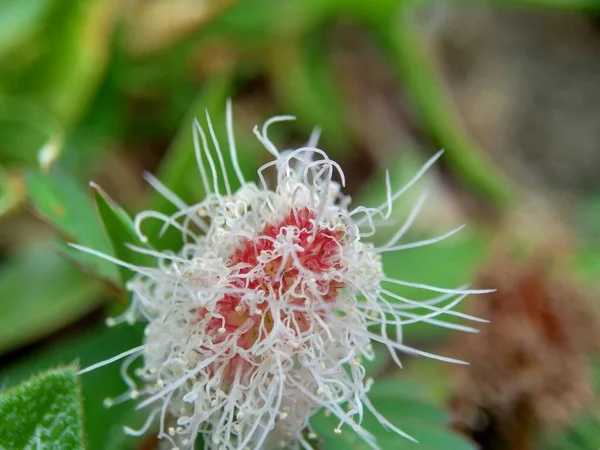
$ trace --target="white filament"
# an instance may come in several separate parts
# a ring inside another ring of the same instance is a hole
[[[314,130],[306,146],[281,153],[267,135],[269,125],[294,118],[280,115],[267,121],[255,134],[274,159],[257,170],[260,185],[245,181],[239,164],[234,140],[231,107],[228,102],[226,121],[231,166],[241,186],[234,192],[229,181],[225,160],[208,114],[206,120],[213,150],[198,120],[193,127],[195,156],[206,198],[190,207],[151,175],[145,176],[151,185],[180,210],[171,215],[148,210],[137,215],[134,226],[142,239],[141,224],[149,218],[164,222],[162,233],[170,226],[181,233],[186,244],[175,254],[132,245],[128,248],[156,259],[156,267],[138,267],[97,251],[74,245],[73,247],[133,270],[137,275],[127,284],[134,301],[123,317],[111,320],[111,325],[140,319],[146,322],[145,344],[82,370],[82,374],[127,357],[121,372],[130,390],[109,403],[140,397],[138,408],[150,408],[149,418],[140,430],[126,429],[127,434],[142,435],[156,418],[159,423],[159,436],[181,449],[192,449],[199,434],[203,435],[206,449],[224,450],[269,449],[277,445],[310,448],[303,434],[314,414],[324,407],[340,421],[336,433],[346,426],[355,431],[370,447],[377,448],[376,440],[361,424],[365,407],[388,429],[406,438],[413,439],[379,414],[367,397],[371,383],[359,358],[374,359],[371,342],[380,342],[390,350],[392,358],[400,365],[397,351],[463,364],[457,360],[417,350],[402,344],[402,326],[418,322],[465,331],[477,331],[473,328],[439,320],[440,315],[480,320],[453,310],[467,295],[492,291],[466,288],[448,289],[385,277],[380,254],[433,244],[458,232],[462,226],[432,239],[396,245],[412,226],[426,198],[423,194],[401,227],[383,247],[375,248],[361,240],[375,233],[380,220],[390,218],[395,201],[414,184],[442,154],[434,155],[405,186],[394,192],[386,172],[386,201],[376,208],[359,207],[348,210],[349,200],[332,178],[337,172],[344,186],[345,180],[341,166],[316,147],[321,129]],[[316,238],[333,244],[330,257],[333,262],[316,267],[306,265],[304,253]],[[388,284],[438,292],[442,295],[419,303],[382,287]],[[144,365],[135,373],[142,386],[139,390],[127,371],[133,358],[142,355]],[[246,244],[257,253],[234,264],[234,256]],[[308,228],[300,228],[297,221],[303,210],[311,214]],[[267,277],[279,281],[256,290],[252,283]],[[266,235],[265,227],[280,223],[276,236]],[[265,171],[274,170],[274,185],[270,187]],[[237,309],[222,309],[235,298]],[[256,339],[239,344],[254,330]],[[307,241],[300,241],[300,235],[311,232]],[[202,233],[189,228],[190,223],[195,223]],[[220,194],[220,176],[226,196]],[[395,331],[395,336],[388,336],[388,326]]]

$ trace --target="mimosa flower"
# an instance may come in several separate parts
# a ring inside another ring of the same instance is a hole
[[[127,285],[134,299],[128,312],[120,318],[110,320],[109,325],[141,319],[146,323],[144,344],[81,372],[85,372],[124,357],[122,372],[130,390],[109,404],[140,397],[139,407],[151,410],[144,428],[127,433],[141,435],[158,420],[160,438],[170,441],[174,448],[192,448],[198,436],[202,434],[207,449],[231,449],[312,448],[306,439],[313,436],[309,419],[323,407],[339,420],[336,433],[348,426],[373,448],[378,448],[374,437],[360,425],[365,410],[371,411],[389,430],[412,439],[378,413],[366,395],[374,380],[366,378],[362,361],[374,359],[372,342],[384,343],[399,366],[398,351],[460,363],[402,345],[402,326],[420,321],[470,332],[474,329],[437,319],[441,314],[479,320],[451,310],[468,294],[488,291],[465,289],[445,289],[385,277],[380,254],[432,244],[454,234],[462,227],[433,239],[405,244],[398,243],[412,225],[423,203],[423,197],[388,243],[380,248],[363,241],[376,233],[376,222],[389,219],[394,202],[423,175],[442,153],[431,158],[407,185],[394,192],[386,175],[387,200],[377,207],[350,207],[350,198],[341,193],[345,176],[340,166],[317,147],[318,132],[313,133],[306,147],[280,152],[266,134],[272,123],[292,119],[287,116],[273,117],[254,133],[274,159],[258,169],[258,183],[247,181],[239,167],[232,130],[231,107],[227,104],[228,158],[222,152],[207,114],[208,136],[197,121],[194,125],[195,153],[206,198],[197,204],[187,205],[150,174],[146,179],[180,210],[169,217],[153,210],[140,213],[134,221],[141,241],[148,241],[141,228],[144,221],[156,218],[180,231],[185,243],[178,253],[160,252],[132,246],[136,250],[156,257],[156,267],[137,267],[88,249],[82,249],[135,270],[137,274]],[[429,290],[442,295],[419,303],[393,293],[395,285]],[[128,374],[128,365],[140,356],[144,362],[135,379]],[[235,175],[235,190],[228,175],[228,166]]]

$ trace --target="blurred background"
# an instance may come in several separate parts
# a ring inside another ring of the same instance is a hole
[[[129,0],[6,0],[0,2],[0,387],[9,387],[42,370],[77,360],[83,367],[140,344],[140,326],[106,330],[103,319],[128,303],[117,268],[64,246],[74,242],[119,255],[104,231],[87,183],[92,179],[131,214],[146,208],[169,208],[142,180],[144,170],[154,173],[187,202],[204,196],[193,156],[191,122],[208,110],[220,138],[224,138],[225,99],[232,98],[239,159],[247,178],[270,157],[252,135],[252,128],[274,114],[293,114],[298,120],[272,127],[273,140],[282,148],[303,144],[316,124],[324,128],[320,145],[345,168],[348,192],[358,202],[374,206],[385,196],[384,172],[387,168],[396,187],[441,147],[446,152],[421,182],[400,200],[394,216],[400,223],[423,190],[429,192],[428,201],[414,227],[412,239],[425,238],[467,223],[461,234],[430,247],[385,256],[387,274],[404,280],[453,287],[472,281],[479,286],[499,289],[495,294],[468,299],[461,309],[490,320],[476,336],[421,323],[406,327],[405,340],[412,346],[471,361],[466,368],[410,357],[401,373],[393,369],[384,353],[369,370],[396,394],[392,421],[422,440],[421,449],[598,449],[600,445],[600,374],[597,320],[600,266],[600,8],[596,0],[417,1],[401,0]],[[90,449],[157,449],[153,436],[139,440],[124,439],[121,426],[138,420],[132,404],[105,410],[101,401],[124,390],[117,365],[88,374],[82,379],[87,442]],[[364,448],[338,442],[324,437],[318,448]],[[419,448],[411,443],[382,443],[382,449]],[[385,228],[377,240],[395,232]]]

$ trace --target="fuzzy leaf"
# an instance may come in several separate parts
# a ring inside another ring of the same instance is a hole
[[[64,368],[47,372],[24,383],[0,395],[0,449],[37,449],[42,448],[83,449],[83,430],[80,392],[74,368]]]
[[[118,362],[82,375],[81,380],[82,395],[84,399],[83,406],[85,421],[84,426],[88,450],[130,450],[142,440],[125,436],[122,427],[126,425],[132,427],[140,426],[145,418],[143,414],[137,414],[134,401],[126,402],[108,409],[103,406],[103,400],[107,397],[115,397],[125,391],[126,387],[120,375],[120,366]],[[54,366],[78,361],[82,368],[114,356],[139,344],[142,339],[141,327],[137,326],[132,327],[124,326],[110,329],[97,326],[78,335],[44,348],[12,365],[5,365],[0,368],[0,380],[10,386],[14,386],[36,373]],[[132,370],[136,367],[134,363]]]

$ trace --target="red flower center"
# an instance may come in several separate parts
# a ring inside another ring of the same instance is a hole
[[[323,226],[316,223],[316,213],[306,208],[295,209],[277,223],[268,225],[252,239],[243,239],[226,263],[237,275],[233,276],[232,287],[252,291],[266,298],[275,298],[299,309],[292,308],[282,318],[292,315],[295,323],[301,332],[309,328],[307,314],[303,307],[312,304],[313,311],[319,312],[319,305],[334,302],[343,283],[328,276],[329,272],[340,268],[340,251],[346,231]],[[224,295],[216,304],[206,330],[215,343],[222,342],[249,320],[252,321],[250,328],[237,338],[237,346],[247,350],[259,339],[263,338],[273,328],[273,316],[266,299],[251,307],[243,301],[244,293]],[[277,252],[276,247],[282,238],[286,239],[285,246],[294,245],[294,255]],[[204,319],[210,312],[204,307],[200,312],[200,319]],[[275,256],[266,263],[259,260],[272,254]],[[314,283],[312,289],[305,289],[308,282]]]

